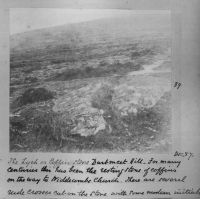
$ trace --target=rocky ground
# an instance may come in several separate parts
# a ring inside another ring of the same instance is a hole
[[[171,62],[169,40],[168,36],[156,33],[149,33],[149,35],[145,35],[132,39],[122,38],[117,40],[109,39],[109,42],[104,40],[93,45],[83,44],[77,49],[69,50],[69,47],[52,44],[47,48],[46,44],[39,45],[38,50],[33,49],[36,47],[23,48],[23,43],[20,44],[20,50],[15,50],[18,48],[11,49],[10,110],[10,151],[59,152],[124,152],[128,151],[149,152],[167,152],[171,146]]]
[[[155,150],[157,148],[164,151],[170,147],[170,91],[170,72],[161,73],[157,73],[157,67],[155,73],[129,74],[122,76],[91,78],[69,81],[60,81],[44,82],[41,86],[56,93],[56,97],[51,100],[28,104],[14,109],[12,118],[19,118],[19,123],[26,123],[23,128],[17,130],[18,138],[14,137],[11,146],[11,150],[18,151],[30,150],[31,151],[47,151],[56,150],[65,152],[72,151],[116,151],[139,150],[137,151]],[[48,123],[53,120],[55,124],[51,126],[48,132],[42,132],[46,127],[44,124]],[[45,138],[49,139],[44,145],[39,143]],[[60,124],[63,129],[57,128]],[[43,121],[45,117],[47,121]],[[32,146],[30,145],[30,139]]]

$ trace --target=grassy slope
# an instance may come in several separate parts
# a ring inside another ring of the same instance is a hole
[[[11,40],[11,113],[20,115],[10,118],[10,147],[11,151],[59,151],[68,152],[85,151],[89,152],[98,151],[118,151],[135,150],[139,151],[154,150],[156,144],[159,145],[160,140],[168,140],[168,134],[170,123],[170,93],[163,94],[170,88],[170,77],[163,74],[155,76],[151,75],[147,76],[130,77],[126,76],[129,72],[142,69],[142,65],[152,63],[156,54],[163,54],[168,47],[168,37],[166,31],[169,28],[159,26],[156,33],[154,30],[155,26],[146,25],[152,21],[156,24],[164,20],[156,21],[152,19],[141,27],[132,28],[130,23],[134,23],[129,20],[123,20],[113,24],[113,19],[110,21],[99,21],[93,22],[40,30],[13,36]],[[103,117],[107,125],[105,129],[95,135],[83,137],[78,134],[69,134],[76,125],[77,121],[71,119],[71,114],[76,114],[83,111],[91,109],[91,97],[95,94],[97,86],[106,82],[115,89],[115,95],[112,103],[122,103],[128,98],[132,96],[130,93],[139,92],[144,96],[149,93],[158,96],[157,102],[153,107],[143,109],[139,107],[137,116],[130,114],[123,116],[118,113],[118,105],[112,105],[105,107],[100,103],[100,107],[94,107],[98,110],[103,109],[104,111]],[[57,92],[53,100],[41,101],[17,105],[16,101],[28,88],[43,87],[50,91]],[[169,143],[167,142],[160,147],[164,149],[169,147]],[[72,113],[69,113],[69,106]],[[119,74],[119,78],[114,76]],[[160,89],[161,93],[157,94]]]

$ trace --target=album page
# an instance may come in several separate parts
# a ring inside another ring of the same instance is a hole
[[[39,1],[12,0],[0,2],[0,64],[0,90],[0,198],[17,198],[21,199],[42,198],[48,199],[53,198],[59,199],[106,198],[121,199],[144,198],[200,198],[200,174],[199,170],[200,156],[199,152],[200,106],[200,84],[199,57],[200,53],[199,36],[200,30],[199,21],[199,0],[188,1],[150,0],[81,0],[77,1],[67,0],[47,0]]]

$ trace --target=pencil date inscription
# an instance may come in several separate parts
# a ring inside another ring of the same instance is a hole
[[[194,154],[191,152],[181,152],[177,151],[174,153],[174,157],[180,157],[187,158],[189,160],[194,157]]]

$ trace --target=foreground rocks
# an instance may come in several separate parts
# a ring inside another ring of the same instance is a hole
[[[123,122],[123,118],[131,116],[137,117],[138,112],[145,109],[149,109],[155,106],[162,96],[166,92],[170,90],[170,85],[167,81],[158,87],[156,84],[157,83],[157,79],[149,77],[152,81],[152,85],[144,85],[144,83],[139,85],[134,85],[134,77],[122,77],[118,82],[112,81],[101,81],[93,82],[89,83],[85,86],[76,90],[68,90],[66,94],[54,101],[55,104],[52,110],[56,112],[61,112],[67,114],[74,123],[75,127],[71,130],[70,134],[78,134],[85,137],[89,136],[93,136],[99,133],[105,132],[109,133],[113,133],[121,129],[121,131],[126,131],[128,124]],[[141,76],[140,81],[145,81],[145,77]],[[117,130],[114,126],[114,123],[118,123],[118,127]]]

